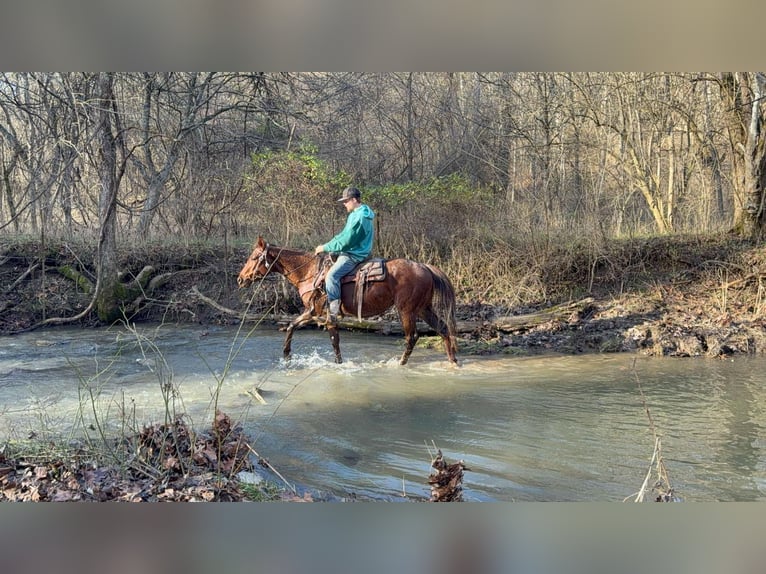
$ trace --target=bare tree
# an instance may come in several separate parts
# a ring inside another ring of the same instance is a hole
[[[97,142],[96,168],[100,178],[99,209],[99,232],[97,264],[96,307],[100,320],[111,322],[119,318],[120,313],[121,291],[121,284],[118,274],[116,231],[118,190],[124,167],[124,158],[118,171],[118,142],[121,137],[114,93],[114,73],[98,73],[97,78],[97,89],[94,104],[96,111],[95,137]]]
[[[763,235],[766,218],[764,211],[764,189],[766,185],[766,74],[759,72],[724,73],[721,78],[722,94],[729,112],[729,131],[734,163],[733,167],[736,196],[735,209],[735,228],[742,236],[759,240]]]
[[[7,204],[17,231],[22,223],[29,225],[34,232],[39,228],[54,234],[70,234],[75,222],[72,215],[72,207],[81,173],[81,149],[84,130],[82,102],[88,97],[89,87],[83,74],[69,73],[35,73],[31,74],[3,74],[2,81],[5,89],[0,91],[0,108],[5,121],[0,121],[0,133],[5,141],[3,157],[3,184]]]
[[[15,179],[14,174],[20,162],[24,162],[27,157],[27,149],[18,136],[12,119],[13,107],[8,97],[1,99],[0,104],[5,120],[0,122],[0,165],[2,172],[2,194],[0,194],[0,216],[2,216],[2,206],[4,198],[9,217],[0,224],[0,229],[12,223],[17,234],[20,228],[17,205],[18,199],[15,187]],[[12,91],[11,85],[5,78],[6,87],[5,93]]]
[[[747,217],[760,223],[763,166],[759,165],[762,75],[527,73],[190,73],[116,73],[112,75],[113,120],[120,119],[118,166],[127,158],[116,192],[115,237],[150,238],[166,235],[183,238],[214,237],[247,227],[247,214],[275,202],[257,202],[244,180],[251,174],[253,152],[287,149],[317,155],[332,171],[361,185],[420,184],[455,174],[483,193],[490,189],[499,203],[492,223],[504,237],[523,225],[531,230],[586,231],[597,227],[604,233],[706,229],[720,225],[725,214],[735,212],[742,228]],[[90,234],[100,227],[99,197],[104,181],[92,151],[98,118],[91,105],[99,83],[97,75],[77,73],[7,73],[0,76],[0,225],[21,233],[45,231],[63,235],[70,229]],[[710,97],[715,83],[720,83],[722,97]],[[260,186],[259,196],[280,191]]]

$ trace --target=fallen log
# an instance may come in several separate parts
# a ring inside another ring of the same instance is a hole
[[[458,334],[472,333],[481,328],[492,328],[502,332],[510,332],[528,329],[553,320],[570,321],[574,315],[578,317],[586,313],[594,300],[589,297],[579,301],[566,303],[533,313],[513,316],[502,316],[490,321],[464,320],[456,322],[456,330]],[[246,314],[241,311],[228,308],[204,295],[195,286],[190,289],[191,294],[215,309],[227,315],[248,321],[276,323],[283,331],[297,317],[281,314]],[[381,317],[359,320],[355,317],[347,316],[338,319],[338,326],[344,329],[371,332],[378,332],[385,335],[403,335],[403,330],[399,320],[387,320]],[[437,334],[426,322],[418,321],[416,327],[419,335]]]
[[[248,321],[268,322],[277,324],[281,329],[285,329],[297,316],[264,313],[258,314],[246,313],[226,307],[201,293],[196,285],[189,290],[191,294],[218,311],[227,315]],[[343,317],[338,320],[339,327],[350,330],[357,330],[369,332],[378,332],[388,335],[400,335],[404,333],[399,321],[389,321],[381,319],[367,319],[359,320],[353,317]],[[417,328],[420,335],[434,331],[427,324],[418,322]],[[479,326],[480,322],[472,322],[465,329],[472,330]]]
[[[520,330],[524,330],[547,323],[554,320],[565,321],[579,320],[592,309],[593,298],[589,297],[575,302],[569,302],[551,307],[537,312],[519,315],[497,317],[490,323],[494,328],[502,332],[511,332]]]
[[[227,315],[251,321],[258,321],[263,320],[264,315],[249,314],[228,308],[211,299],[200,292],[196,285],[191,287],[190,293],[208,305],[221,312]]]

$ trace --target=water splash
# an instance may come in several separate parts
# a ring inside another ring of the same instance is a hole
[[[392,357],[386,360],[362,360],[346,359],[340,364],[335,363],[333,355],[317,347],[312,349],[308,352],[295,354],[288,360],[280,359],[280,367],[289,374],[297,374],[309,370],[313,371],[319,369],[341,375],[357,375],[362,372],[384,368],[400,367],[398,357]]]

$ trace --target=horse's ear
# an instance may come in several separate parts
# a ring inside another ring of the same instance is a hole
[[[262,236],[259,236],[256,245],[260,248],[265,248],[265,242]]]

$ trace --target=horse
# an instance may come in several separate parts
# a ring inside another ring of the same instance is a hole
[[[446,275],[436,267],[402,258],[382,260],[385,270],[382,277],[356,286],[345,278],[342,284],[341,315],[352,315],[356,313],[361,317],[379,316],[395,305],[404,331],[405,348],[398,363],[406,365],[418,338],[416,324],[418,318],[422,319],[442,337],[448,360],[457,366],[457,354],[454,288]],[[251,254],[238,274],[238,286],[243,288],[273,272],[284,276],[298,291],[305,310],[288,325],[283,348],[284,359],[290,359],[293,331],[312,322],[327,327],[337,363],[342,363],[337,322],[331,321],[325,311],[327,301],[321,274],[323,260],[328,256],[271,245],[259,236]]]

